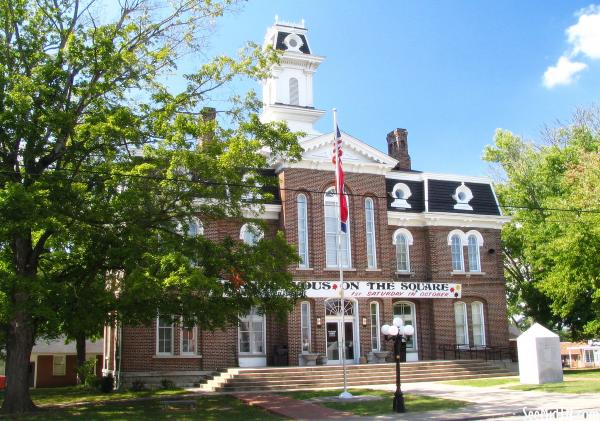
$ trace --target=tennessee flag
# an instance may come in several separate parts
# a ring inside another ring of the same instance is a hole
[[[344,174],[342,164],[342,137],[339,128],[336,123],[333,154],[332,161],[335,167],[336,177],[336,192],[338,196],[338,201],[340,205],[340,217],[341,231],[345,233],[347,232],[348,208],[346,197],[344,193]]]

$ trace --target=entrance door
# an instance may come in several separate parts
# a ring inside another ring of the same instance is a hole
[[[354,325],[353,321],[346,321],[342,324],[342,320],[340,320],[326,322],[327,354],[328,364],[341,364],[343,356],[341,351],[342,347],[342,328],[344,328],[345,352],[346,363],[353,363],[355,358],[354,353]]]

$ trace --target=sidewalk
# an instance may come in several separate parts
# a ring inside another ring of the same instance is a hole
[[[248,405],[257,406],[270,412],[289,418],[299,420],[336,420],[349,419],[352,415],[305,401],[297,400],[289,397],[278,395],[262,393],[237,393],[233,395]]]

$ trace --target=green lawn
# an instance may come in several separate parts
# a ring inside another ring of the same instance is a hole
[[[362,401],[332,402],[315,402],[315,403],[334,409],[351,413],[358,416],[371,416],[388,414],[392,413],[393,396],[393,392],[387,391],[364,389],[350,389],[349,392],[356,396],[365,395],[382,396],[383,400]],[[405,404],[407,412],[418,412],[460,408],[468,404],[468,402],[424,396],[404,394]],[[284,395],[301,400],[306,400],[317,397],[339,396],[341,390],[317,390],[315,391],[301,391],[284,393]]]
[[[123,421],[132,420],[154,420],[158,419],[179,420],[228,421],[260,421],[264,420],[271,421],[284,419],[254,407],[246,405],[234,397],[226,395],[209,395],[191,399],[196,401],[196,409],[173,406],[167,409],[161,404],[160,400],[146,401],[125,404],[105,402],[72,408],[58,410],[54,409],[41,409],[39,412],[16,419],[39,420],[49,420],[53,421],[64,420],[74,420],[79,419],[88,421],[109,419]],[[164,398],[168,400],[168,395]]]
[[[478,379],[457,380],[441,382],[445,384],[464,386],[481,387],[489,387],[502,386],[512,384],[516,384],[519,382],[519,378],[517,376],[511,377],[484,378]]]

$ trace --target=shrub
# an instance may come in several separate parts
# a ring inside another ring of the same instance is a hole
[[[109,393],[113,391],[114,387],[114,379],[111,373],[107,375],[102,377],[101,381],[100,382],[100,389],[102,393]]]
[[[145,390],[145,384],[142,380],[138,379],[137,379],[133,381],[131,386],[130,389],[132,391],[141,391]]]
[[[82,385],[86,388],[96,388],[98,385],[96,374],[96,360],[89,360],[84,362],[82,366],[76,368],[76,372],[79,379]]]
[[[166,379],[162,379],[161,382],[161,387],[164,389],[173,389],[175,388],[175,384],[172,380]]]

